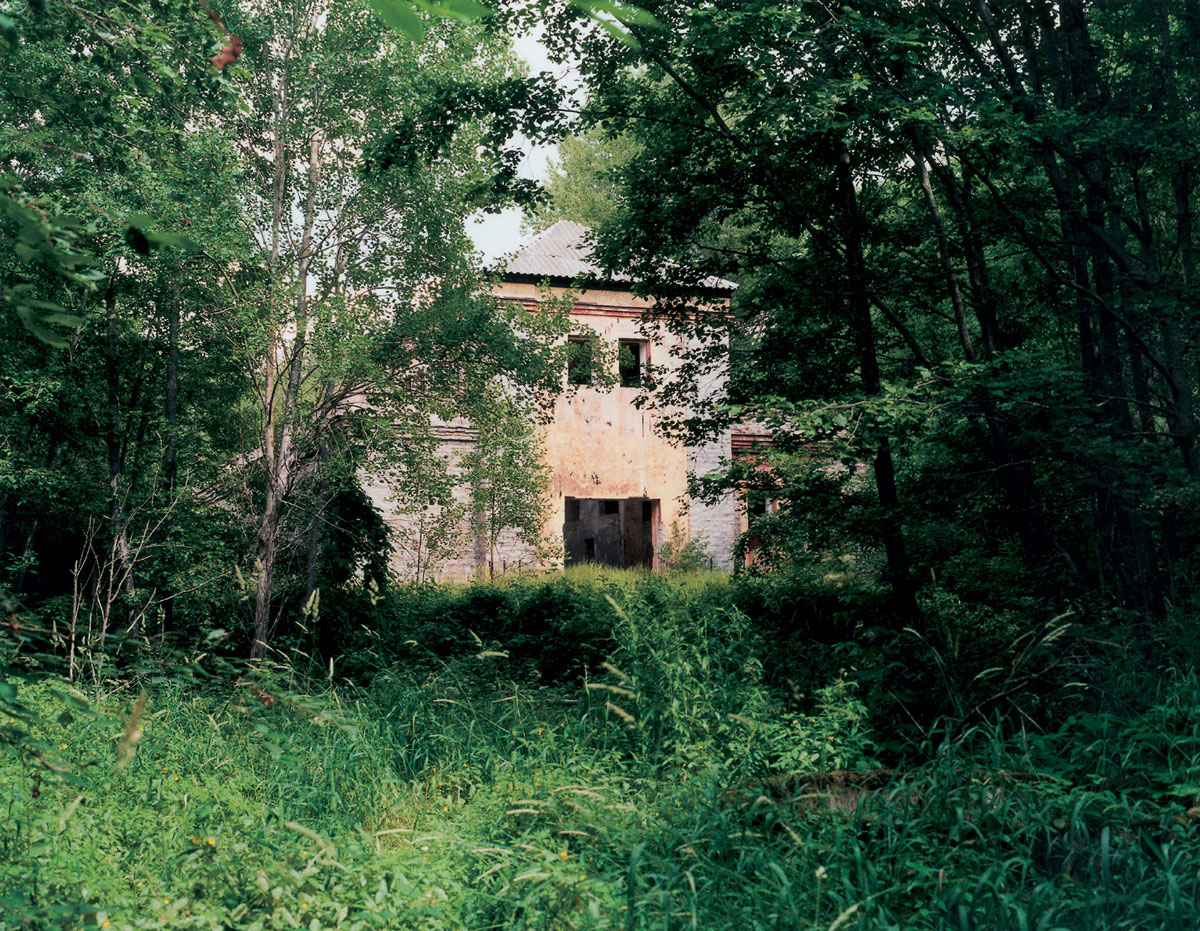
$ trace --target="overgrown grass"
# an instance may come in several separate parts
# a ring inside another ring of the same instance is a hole
[[[777,687],[763,669],[769,634],[715,591],[726,581],[688,580],[695,590],[666,600],[644,579],[604,583],[608,653],[580,679],[549,684],[489,642],[410,665],[389,657],[358,684],[297,679],[289,667],[193,682],[141,680],[62,700],[52,682],[30,675],[18,694],[36,714],[24,751],[0,755],[0,922],[13,927],[563,929],[917,929],[1195,928],[1200,921],[1200,848],[1193,806],[1200,791],[1200,680],[1190,671],[1165,674],[1137,712],[1083,711],[1040,733],[980,725],[932,731],[906,760],[884,759],[880,749],[893,742],[863,702],[862,669],[844,668],[804,697]],[[813,661],[824,668],[847,653],[831,648]]]

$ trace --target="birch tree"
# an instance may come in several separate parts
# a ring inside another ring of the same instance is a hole
[[[272,604],[275,575],[290,505],[300,484],[319,475],[329,435],[355,420],[355,435],[369,445],[376,426],[402,433],[407,422],[417,434],[433,415],[449,418],[465,412],[494,377],[505,372],[523,384],[554,381],[538,352],[538,325],[480,299],[463,225],[488,177],[488,155],[477,153],[470,124],[440,135],[424,104],[437,88],[466,83],[476,86],[505,77],[511,62],[504,48],[475,27],[436,22],[420,45],[390,32],[364,4],[339,0],[299,0],[252,5],[229,16],[229,28],[243,40],[247,111],[232,121],[244,159],[246,220],[259,240],[262,281],[238,297],[236,319],[260,418],[260,438],[254,453],[259,479],[246,485],[256,521],[254,653],[260,653],[279,619],[280,607]]]

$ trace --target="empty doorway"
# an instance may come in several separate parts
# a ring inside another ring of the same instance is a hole
[[[652,567],[654,553],[654,528],[658,513],[658,500],[643,498],[613,499],[593,499],[566,497],[564,512],[563,539],[567,565],[588,562],[619,567]]]

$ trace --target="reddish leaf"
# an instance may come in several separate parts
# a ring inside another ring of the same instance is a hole
[[[231,35],[229,44],[224,47],[221,52],[211,58],[213,66],[218,70],[223,70],[224,67],[237,61],[242,51],[242,43],[240,37]]]

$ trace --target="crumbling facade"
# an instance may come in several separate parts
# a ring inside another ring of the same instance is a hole
[[[733,438],[729,432],[698,448],[670,443],[657,429],[663,414],[651,404],[635,404],[651,371],[655,378],[673,378],[689,347],[685,338],[652,332],[644,320],[652,303],[631,293],[628,281],[604,276],[589,262],[584,227],[563,220],[540,235],[509,264],[495,292],[499,300],[520,302],[532,311],[547,293],[559,299],[570,290],[578,295],[570,312],[571,339],[583,345],[592,340],[617,352],[598,352],[608,377],[596,377],[586,352],[563,373],[565,391],[556,399],[553,415],[541,431],[545,459],[550,468],[545,537],[562,543],[557,557],[540,567],[587,562],[624,567],[658,568],[665,542],[677,547],[688,540],[701,540],[710,567],[730,570],[735,542],[745,523],[734,495],[712,504],[689,499],[688,473],[705,474],[732,458]],[[458,553],[444,558],[427,574],[441,580],[463,580],[487,574],[481,549],[466,532]],[[393,528],[411,538],[413,515],[397,514],[388,488],[377,486],[367,489]],[[502,541],[499,571],[535,566],[532,552],[516,539]],[[458,425],[447,433],[443,451],[451,468],[472,442],[470,428]],[[714,278],[706,283],[706,300],[727,303],[734,285]],[[392,563],[400,578],[413,578],[413,556],[398,550]],[[717,372],[698,388],[702,395],[723,394],[725,373]]]

